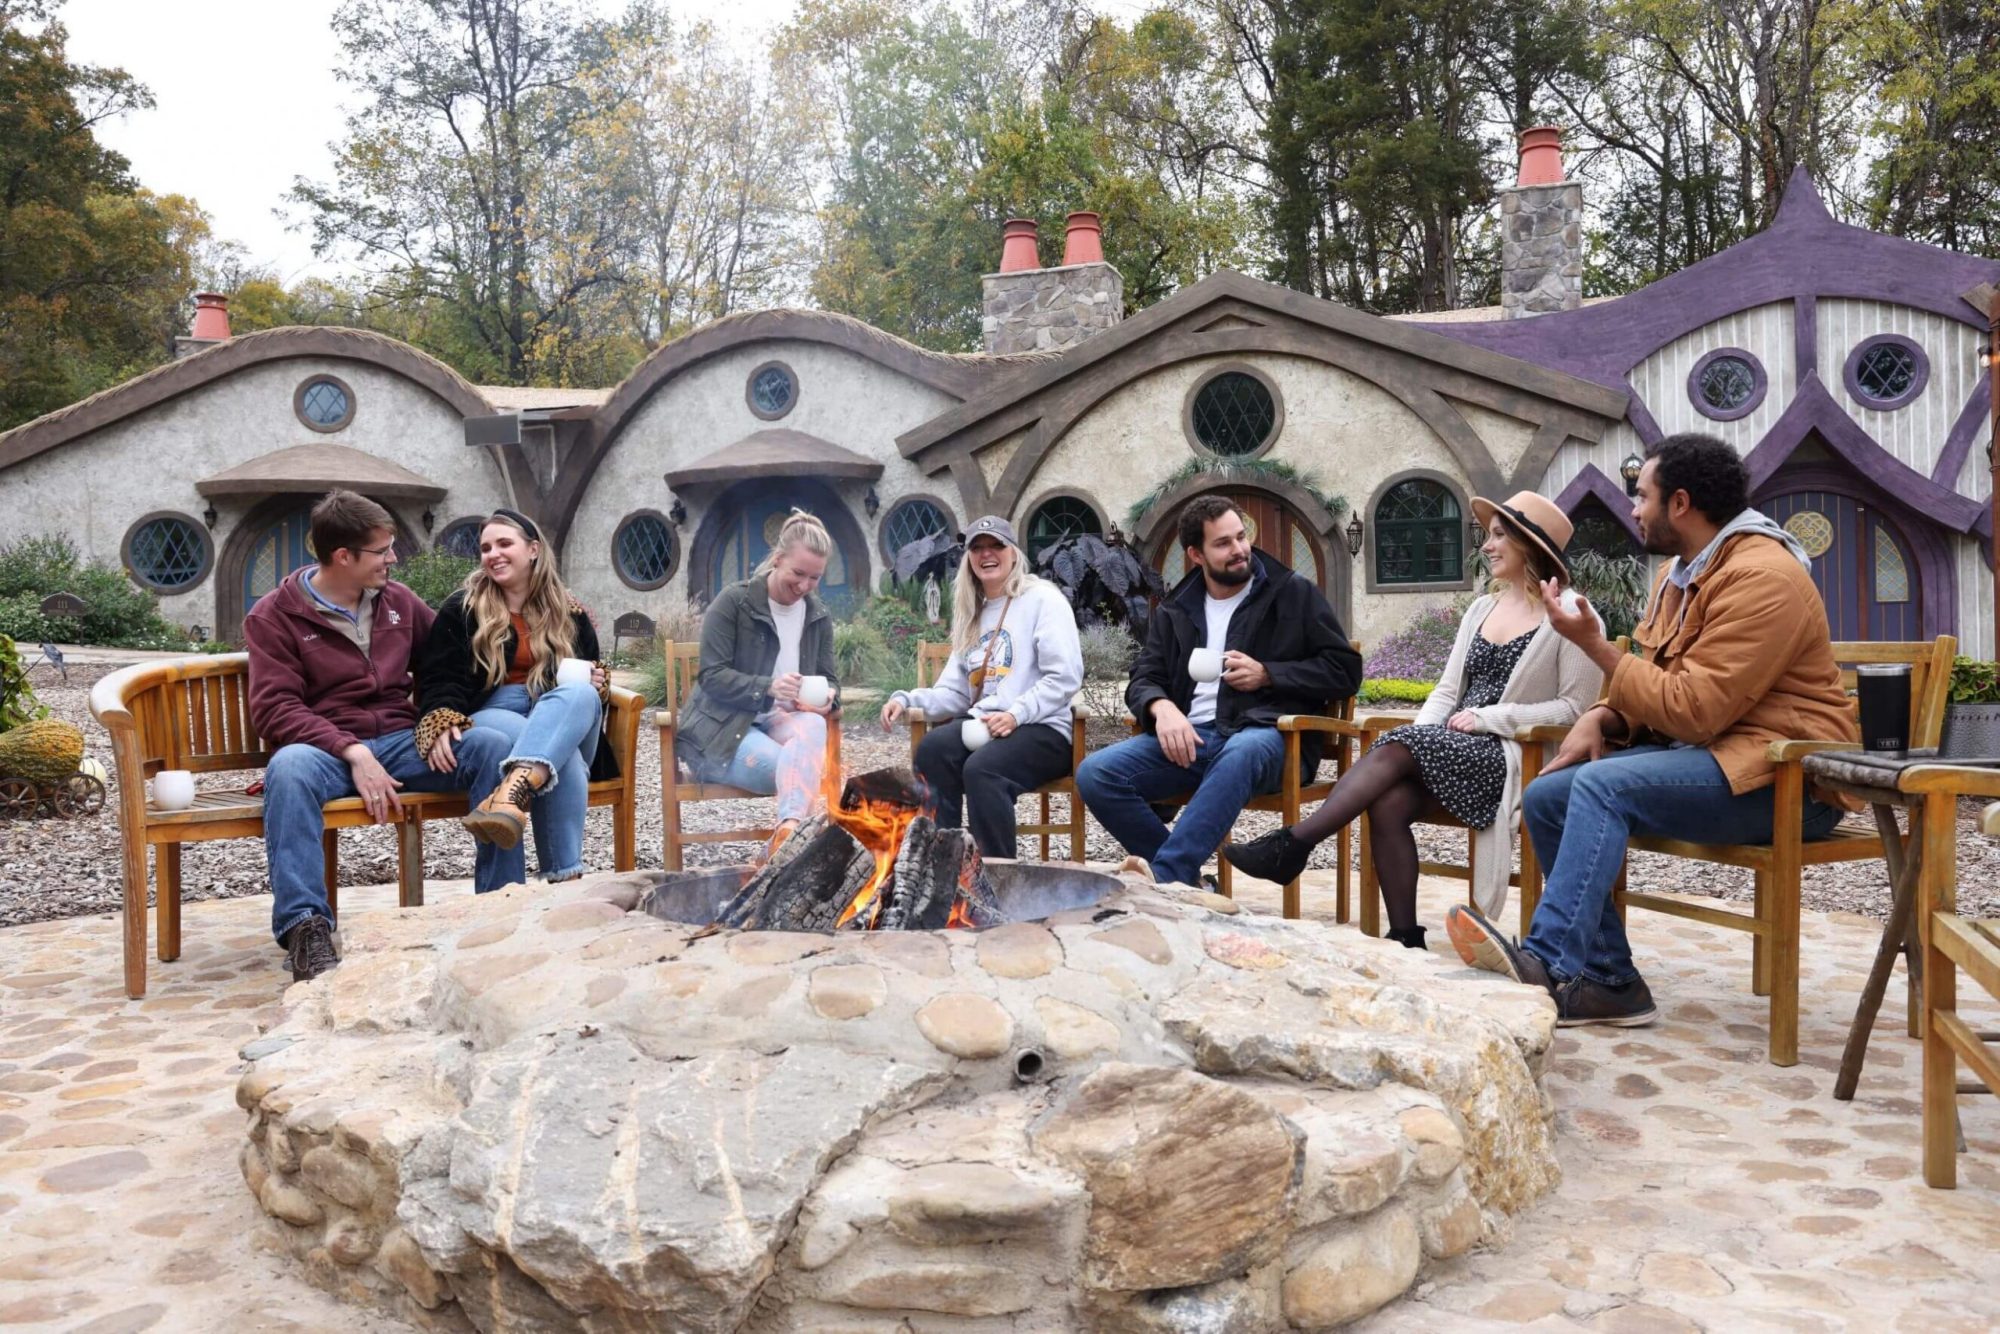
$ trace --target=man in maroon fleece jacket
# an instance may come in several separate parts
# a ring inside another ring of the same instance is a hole
[[[287,965],[297,981],[308,981],[338,963],[324,876],[322,807],[327,801],[359,795],[377,823],[401,815],[399,789],[434,791],[470,787],[487,765],[496,774],[508,748],[505,736],[491,729],[469,728],[457,750],[457,767],[447,774],[430,770],[415,744],[411,665],[435,615],[412,591],[388,577],[395,561],[393,517],[378,504],[350,491],[335,490],[315,505],[310,521],[311,544],[321,563],[295,571],[256,603],[243,622],[250,661],[251,724],[275,751],[265,771],[264,828],[273,898],[273,934],[287,950]]]

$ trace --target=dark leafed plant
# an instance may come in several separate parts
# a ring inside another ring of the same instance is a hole
[[[1954,659],[1949,688],[1950,702],[1958,704],[1981,704],[2000,703],[2000,662],[1982,660],[1967,656],[1959,656]]]
[[[942,588],[949,589],[965,550],[961,534],[947,530],[931,534],[906,544],[896,551],[893,561],[893,576],[898,585],[913,584],[920,586],[934,577]]]
[[[1112,623],[1126,628],[1136,640],[1143,642],[1152,606],[1167,592],[1162,577],[1119,540],[1109,541],[1088,533],[1066,536],[1045,547],[1035,561],[1037,573],[1059,586],[1071,604],[1081,627]]]

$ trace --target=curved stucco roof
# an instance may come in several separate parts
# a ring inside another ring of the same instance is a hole
[[[396,373],[425,388],[466,417],[493,413],[490,402],[470,383],[445,363],[399,340],[375,332],[339,327],[286,327],[243,335],[161,366],[0,434],[0,470],[241,370],[279,361],[303,358],[325,358],[364,362]]]

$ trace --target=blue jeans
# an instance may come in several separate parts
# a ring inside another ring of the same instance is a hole
[[[1638,976],[1612,894],[1631,834],[1714,844],[1768,844],[1774,828],[1774,790],[1771,786],[1735,796],[1713,754],[1703,748],[1641,745],[1537,778],[1523,794],[1524,821],[1546,880],[1525,944],[1559,981],[1581,976],[1604,985],[1621,986]],[[1839,810],[1807,796],[1804,805],[1804,838],[1823,837],[1839,820]]]
[[[825,716],[805,711],[779,712],[765,723],[751,726],[726,764],[697,754],[690,759],[690,768],[699,782],[724,783],[749,791],[777,797],[776,821],[801,821],[810,814],[821,787],[825,767],[828,730]]]
[[[322,841],[324,822],[322,807],[329,801],[357,795],[347,762],[314,746],[294,743],[277,749],[265,769],[263,819],[268,871],[273,891],[272,930],[277,939],[310,915],[331,919],[326,890]],[[448,774],[430,770],[415,746],[413,730],[406,729],[363,742],[391,777],[401,781],[403,792],[441,792],[467,788],[483,778],[490,789],[507,749],[508,738],[494,730],[475,727],[464,734],[457,751],[458,767]]]
[[[1224,841],[1250,797],[1277,790],[1282,779],[1284,740],[1276,728],[1252,726],[1223,739],[1211,725],[1196,727],[1202,743],[1191,766],[1184,769],[1168,758],[1153,734],[1141,734],[1089,755],[1076,772],[1076,784],[1089,811],[1129,853],[1147,859],[1160,882],[1197,884],[1202,866]],[[1170,829],[1152,808],[1152,803],[1189,793],[1193,794]]]
[[[544,880],[566,880],[581,874],[584,823],[587,812],[590,762],[596,751],[602,720],[602,704],[593,686],[578,684],[556,686],[534,697],[525,686],[502,684],[486,698],[472,717],[474,729],[490,729],[505,738],[510,750],[491,776],[483,774],[470,788],[473,802],[484,801],[509,764],[536,762],[548,767],[551,779],[538,792],[529,808],[538,868]],[[526,879],[525,844],[506,849],[481,842],[476,866],[475,891],[485,892]]]

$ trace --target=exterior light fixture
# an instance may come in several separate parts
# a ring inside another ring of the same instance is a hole
[[[880,508],[880,500],[872,484],[866,492],[864,499],[864,507],[868,516],[873,517],[877,514]]]
[[[1621,474],[1625,482],[1627,496],[1636,496],[1636,484],[1643,467],[1643,461],[1638,455],[1634,454],[1626,457],[1621,466]]]
[[[1475,520],[1470,525],[1469,530],[1472,544],[1475,548],[1483,546],[1487,539],[1487,531],[1485,527]]]
[[[676,496],[668,512],[668,519],[677,527],[685,526],[687,518],[687,511],[680,498]]]
[[[421,513],[421,521],[424,532],[428,536],[433,532],[436,517],[434,511],[428,507]]]
[[[188,627],[188,631],[192,640],[197,643],[206,643],[208,639],[208,633],[205,625],[195,624]]]
[[[1351,515],[1350,523],[1346,527],[1347,548],[1351,557],[1358,557],[1363,544],[1364,528],[1358,513]]]
[[[219,518],[218,512],[212,502],[207,505],[202,516],[207,529],[213,533]]]

